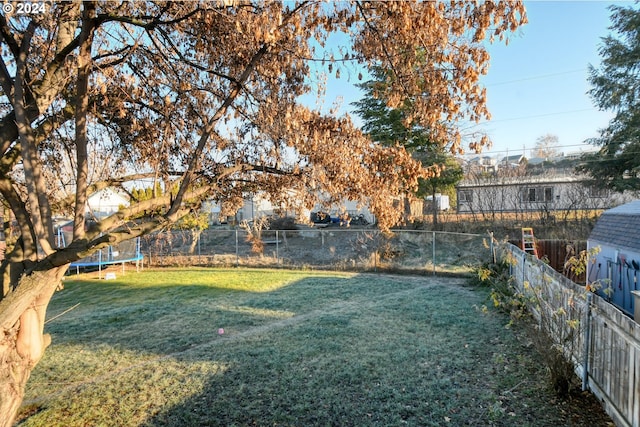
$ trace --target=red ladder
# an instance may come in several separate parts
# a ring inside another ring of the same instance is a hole
[[[533,231],[533,228],[528,227],[526,228],[522,228],[522,248],[525,252],[533,255],[538,257],[538,254],[536,246],[535,239]]]

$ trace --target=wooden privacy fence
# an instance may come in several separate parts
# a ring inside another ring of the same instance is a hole
[[[545,258],[546,262],[555,270],[561,273],[565,271],[565,264],[569,257],[579,254],[582,251],[587,249],[587,241],[551,240],[536,239],[535,243],[540,258]],[[566,276],[570,278],[574,283],[584,284],[586,280],[584,272],[578,275],[566,270]],[[522,249],[522,244],[521,240],[510,240],[511,243]]]
[[[576,372],[583,380],[583,389],[589,389],[602,401],[604,409],[618,426],[640,427],[640,325],[602,298],[568,279],[541,261],[509,243],[495,245],[498,258],[509,263],[515,288],[522,294],[539,323],[573,364]]]

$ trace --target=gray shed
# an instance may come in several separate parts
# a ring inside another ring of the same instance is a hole
[[[594,262],[588,265],[587,283],[599,282],[601,287],[598,293],[626,313],[633,316],[634,310],[634,299],[631,292],[640,290],[638,283],[640,279],[640,200],[636,200],[604,212],[598,220],[587,242],[587,249],[599,247],[600,251],[594,258]]]

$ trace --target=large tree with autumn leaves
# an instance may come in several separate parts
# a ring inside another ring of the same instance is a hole
[[[414,100],[408,119],[431,129],[436,140],[446,141],[453,152],[463,151],[456,121],[487,119],[485,92],[478,80],[488,70],[489,56],[483,43],[488,39],[502,39],[526,20],[523,4],[514,1],[380,2],[122,1],[53,2],[32,15],[0,14],[1,60],[0,194],[19,230],[1,266],[2,293],[0,303],[0,426],[10,426],[20,404],[28,377],[51,340],[43,333],[46,308],[69,264],[103,247],[167,227],[196,208],[204,198],[216,199],[229,209],[236,207],[246,193],[260,188],[277,201],[312,206],[321,194],[336,200],[348,198],[368,204],[384,228],[393,225],[402,214],[393,209],[393,200],[416,189],[418,179],[429,174],[399,146],[384,147],[369,140],[346,116],[327,115],[300,104],[300,96],[314,89],[310,63],[325,64],[327,69],[381,67],[392,75],[384,96],[390,107],[400,105],[407,96]],[[88,194],[101,188],[123,186],[144,177],[177,189],[134,204],[90,226],[84,213]],[[63,248],[55,247],[52,215],[63,212],[74,217],[73,241]],[[330,35],[340,32],[350,41],[348,48],[331,53],[325,43]],[[485,140],[472,141],[470,149],[479,149]]]

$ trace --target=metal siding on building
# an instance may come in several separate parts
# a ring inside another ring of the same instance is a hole
[[[610,245],[618,248],[640,253],[640,199],[605,211],[600,217],[590,235],[589,239]]]

